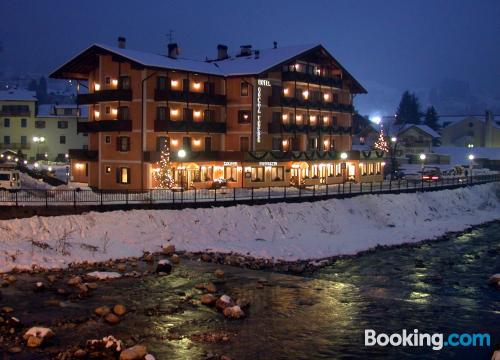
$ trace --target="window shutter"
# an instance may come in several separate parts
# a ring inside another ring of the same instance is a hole
[[[116,150],[118,151],[122,150],[120,149],[121,137],[117,137],[116,140]]]
[[[120,183],[120,169],[122,168],[118,167],[116,169],[116,183]]]
[[[131,169],[129,168],[127,168],[127,184],[130,184],[131,182]]]
[[[131,143],[130,137],[126,137],[125,140],[126,138],[126,147],[127,151],[130,151]]]

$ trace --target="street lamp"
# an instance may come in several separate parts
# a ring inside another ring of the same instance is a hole
[[[473,154],[469,154],[468,156],[469,162],[469,171],[471,180],[472,182],[472,176],[473,162],[474,158],[475,158]]]
[[[346,152],[342,152],[340,155],[340,157],[342,160],[346,160],[348,158],[348,154]]]
[[[422,175],[423,173],[424,165],[425,163],[426,155],[422,153],[419,157],[421,161],[421,165]]]
[[[180,164],[180,172],[179,172],[181,179],[180,184],[181,188],[185,188],[183,187],[184,177],[184,173],[183,175],[184,170],[182,164],[182,159],[186,157],[186,152],[184,149],[180,149],[177,154],[178,158],[181,159]]]
[[[44,143],[45,142],[45,138],[43,136],[39,137],[35,136],[31,139],[37,144],[37,152],[36,157],[38,157],[39,153],[39,147],[40,143]]]

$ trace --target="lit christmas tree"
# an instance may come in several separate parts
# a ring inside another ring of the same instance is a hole
[[[389,148],[387,142],[386,143],[383,127],[381,124],[379,136],[377,140],[375,142],[373,146],[376,150],[380,150],[386,152],[390,151],[389,150]]]
[[[166,149],[162,149],[161,154],[160,161],[156,165],[157,170],[153,173],[157,183],[157,188],[167,189],[171,189],[174,185],[175,182],[174,179],[172,167],[170,161],[170,151],[168,147],[164,148]]]

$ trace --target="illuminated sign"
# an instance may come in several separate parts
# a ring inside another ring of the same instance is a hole
[[[237,162],[224,162],[224,166],[237,166]]]
[[[259,165],[262,166],[277,166],[277,162],[259,162]]]
[[[269,80],[262,79],[258,79],[257,82],[257,91],[256,110],[257,118],[255,135],[256,133],[256,142],[261,144],[262,124],[262,87],[271,87],[271,84]]]

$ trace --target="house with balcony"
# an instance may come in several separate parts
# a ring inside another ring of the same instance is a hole
[[[169,44],[166,54],[154,54],[128,49],[124,39],[120,37],[118,47],[98,44],[91,45],[53,72],[51,77],[77,80],[78,84],[78,106],[88,107],[88,121],[79,123],[78,132],[88,134],[88,150],[70,151],[72,176],[75,181],[87,182],[91,187],[101,189],[150,189],[156,187],[155,174],[162,151],[170,154],[176,184],[185,188],[209,188],[221,183],[229,187],[256,187],[322,184],[364,180],[364,176],[382,176],[383,154],[353,152],[351,145],[351,126],[354,95],[367,92],[342,65],[321,45],[308,45],[255,50],[248,44],[231,57],[226,46],[219,44],[215,58],[202,61],[180,58],[177,44]]]

